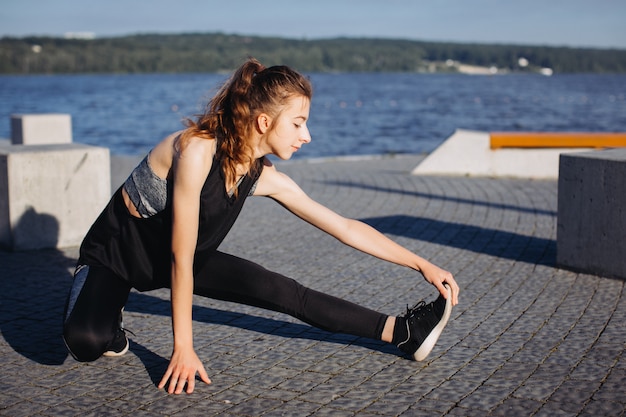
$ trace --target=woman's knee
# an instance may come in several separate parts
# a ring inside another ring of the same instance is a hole
[[[66,323],[64,327],[63,336],[64,341],[69,352],[77,361],[84,362],[89,362],[98,359],[104,352],[109,341],[110,337],[97,332],[92,329],[86,328],[82,326],[75,326],[70,323]]]

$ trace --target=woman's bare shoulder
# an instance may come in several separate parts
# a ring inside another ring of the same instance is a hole
[[[150,152],[149,161],[156,174],[163,177],[172,169],[177,160],[197,166],[210,166],[214,154],[216,150],[216,141],[196,136],[187,137],[182,141],[184,131],[179,131],[168,136],[155,146]]]
[[[186,142],[178,146],[174,146],[173,151],[173,166],[175,171],[180,173],[181,169],[189,174],[198,174],[203,177],[210,171],[217,148],[215,139],[209,139],[197,136],[191,136],[184,141]]]

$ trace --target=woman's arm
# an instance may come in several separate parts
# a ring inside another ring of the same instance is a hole
[[[192,139],[186,147],[174,155],[173,165],[172,246],[171,298],[174,347],[169,366],[158,387],[164,388],[169,378],[169,393],[181,393],[187,384],[186,392],[191,393],[194,389],[196,372],[205,383],[211,383],[203,366],[193,348],[192,318],[193,278],[193,264],[198,235],[198,231],[201,189],[210,169],[215,147],[214,142],[203,139]]]
[[[372,227],[362,222],[344,217],[313,200],[292,180],[286,175],[279,172],[273,167],[265,167],[260,179],[255,194],[271,197],[299,217],[334,237],[343,243],[378,258],[419,271],[428,282],[432,284],[446,297],[447,293],[443,285],[444,282],[449,284],[452,290],[452,299],[453,305],[457,305],[459,289],[452,274],[440,268],[393,241]]]

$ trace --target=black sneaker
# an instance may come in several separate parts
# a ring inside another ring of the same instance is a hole
[[[417,361],[422,361],[427,357],[433,348],[448,321],[452,310],[451,297],[451,291],[449,286],[444,284],[448,293],[448,297],[447,301],[441,294],[435,301],[427,304],[423,300],[410,309],[407,307],[407,313],[403,316],[406,320],[408,335],[407,339],[397,344],[402,351],[412,356]]]
[[[120,312],[119,323],[119,327],[115,337],[108,348],[103,354],[103,356],[110,357],[116,357],[124,355],[129,349],[129,342],[125,332],[129,332],[134,335],[132,332],[124,328],[123,321],[123,307]]]
[[[124,329],[120,328],[117,332],[116,336],[108,348],[108,350],[103,353],[103,356],[108,357],[116,357],[124,355],[129,349],[129,342]]]

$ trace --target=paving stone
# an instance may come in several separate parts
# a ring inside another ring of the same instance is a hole
[[[625,415],[623,388],[626,383],[626,311],[625,282],[555,268],[557,196],[557,181],[454,177],[421,177],[409,175],[422,156],[402,155],[372,159],[278,162],[278,168],[291,176],[315,199],[345,215],[365,221],[402,244],[453,272],[462,289],[461,302],[431,355],[420,364],[404,358],[398,349],[382,342],[324,332],[283,315],[251,307],[194,297],[194,333],[196,348],[214,382],[210,385],[198,383],[193,395],[172,396],[156,388],[171,352],[169,290],[130,293],[124,322],[132,331],[130,353],[121,358],[104,358],[92,363],[79,363],[69,357],[59,336],[64,305],[78,249],[0,252],[0,347],[2,380],[0,394],[0,415],[160,416],[164,415],[365,416],[395,415],[506,416],[529,415],[570,416]],[[370,257],[350,249],[293,216],[269,200],[251,198],[221,249],[250,259],[314,288],[393,315],[418,301],[433,299],[436,291],[415,272]],[[263,246],[249,236],[263,236]]]

